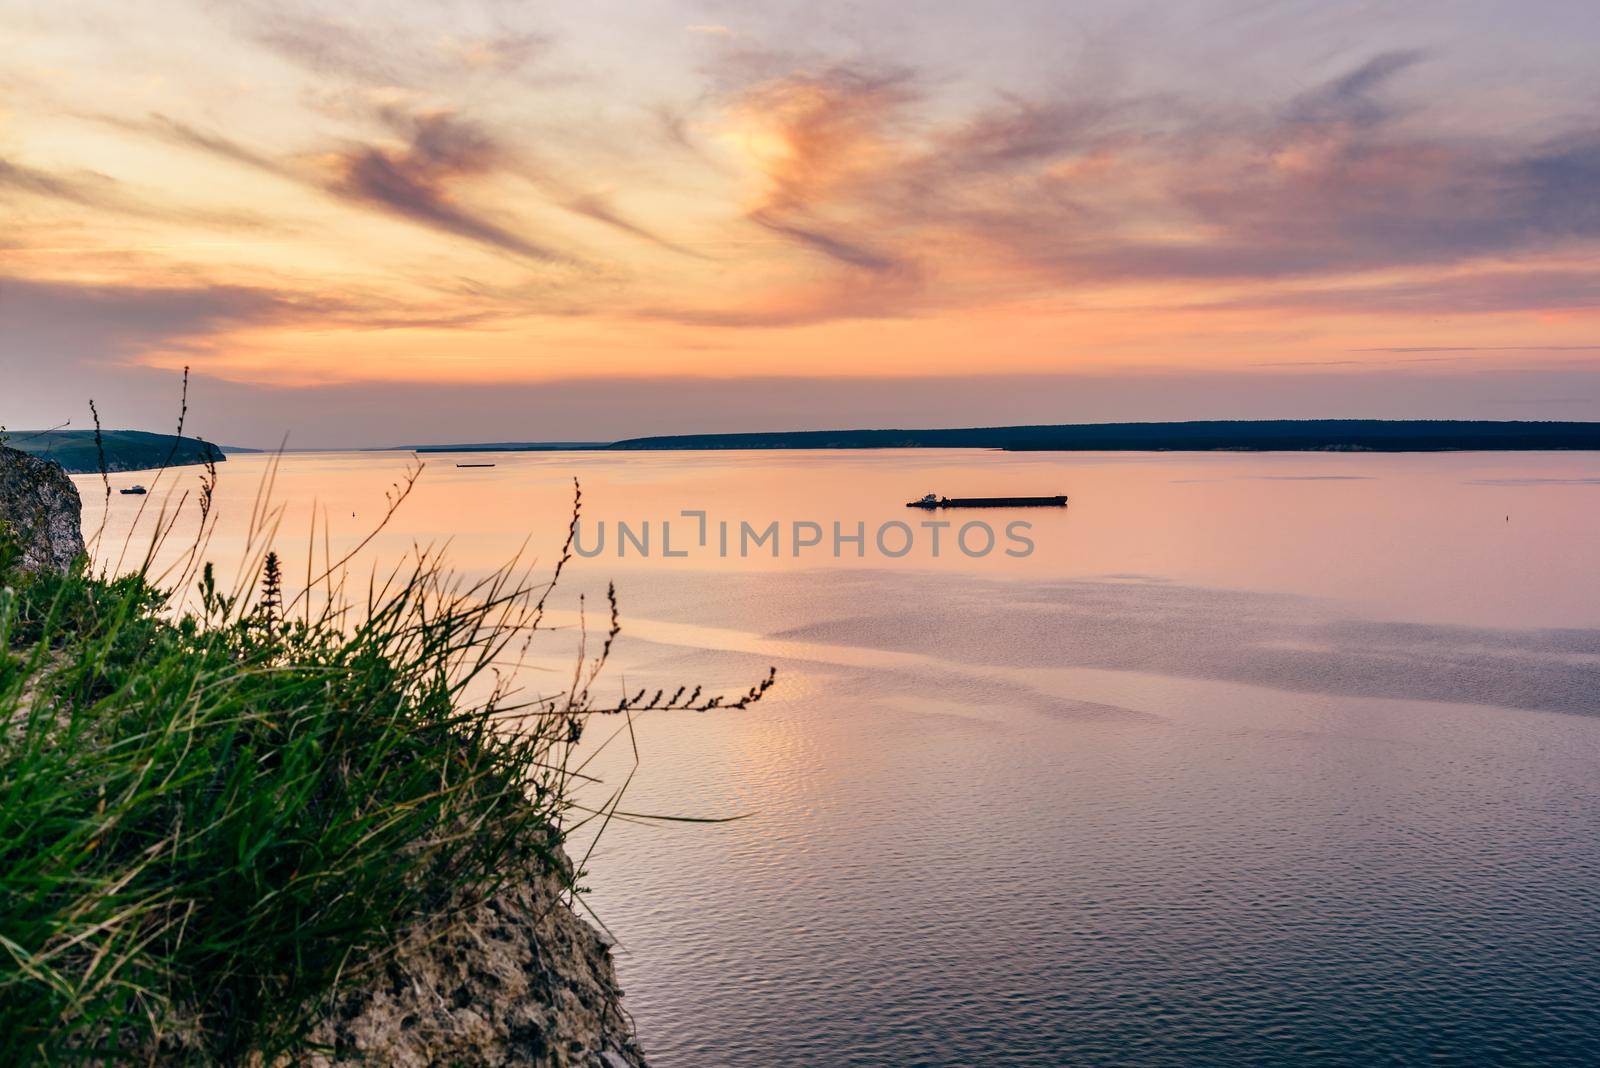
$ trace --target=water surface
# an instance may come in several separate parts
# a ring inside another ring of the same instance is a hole
[[[1320,454],[1053,455],[934,451],[850,453],[497,454],[494,469],[459,469],[437,456],[372,554],[391,561],[413,543],[449,540],[452,558],[469,571],[491,568],[522,545],[549,560],[558,548],[574,475],[582,479],[589,522],[658,523],[691,508],[734,521],[866,525],[909,519],[902,502],[922,494],[1071,493],[1070,509],[1026,513],[1037,550],[1029,557],[823,554],[582,559],[558,608],[566,625],[615,578],[625,621],[612,676],[618,689],[686,683],[738,691],[776,664],[781,684],[747,712],[649,714],[634,725],[643,760],[626,797],[632,811],[747,818],[714,826],[613,823],[589,860],[588,902],[618,938],[619,968],[642,1039],[657,1065],[1593,1064],[1600,1059],[1600,576],[1600,458],[1587,454],[1324,455]],[[328,518],[334,551],[365,531],[404,460],[390,453],[290,455],[277,476],[286,556],[304,543],[313,506]],[[235,554],[266,458],[238,457],[224,465],[216,560]],[[118,544],[137,499],[113,496],[104,545]],[[613,744],[596,762],[612,783],[627,773],[627,749]],[[81,479],[90,529],[100,521],[95,480]],[[551,666],[571,655],[572,630],[552,636]]]

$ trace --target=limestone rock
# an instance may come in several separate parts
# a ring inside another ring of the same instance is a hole
[[[0,520],[9,526],[22,549],[21,567],[25,570],[52,569],[63,572],[85,548],[81,528],[81,501],[78,490],[58,464],[0,445]]]
[[[513,885],[463,914],[417,930],[372,977],[342,991],[311,1037],[313,1045],[333,1048],[334,1054],[310,1054],[302,1062],[326,1068],[375,1063],[405,1068],[445,1065],[475,1068],[521,1064],[541,1068],[643,1068],[646,1060],[624,1015],[607,942],[560,898],[561,882],[554,874]]]

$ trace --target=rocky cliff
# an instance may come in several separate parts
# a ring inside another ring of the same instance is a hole
[[[305,1063],[323,1068],[348,1068],[360,1064],[416,1068],[446,1064],[463,1068],[522,1065],[544,1068],[643,1068],[646,1062],[623,1012],[607,943],[561,899],[562,881],[554,873],[508,887],[486,902],[460,912],[446,907],[445,917],[419,926],[376,973],[342,989],[329,1013],[311,1036],[313,1044],[334,1052],[307,1057]]]
[[[34,457],[0,444],[0,521],[9,527],[21,550],[22,568],[28,571],[48,568],[64,571],[85,548],[81,530],[81,502],[79,493],[60,465]]]

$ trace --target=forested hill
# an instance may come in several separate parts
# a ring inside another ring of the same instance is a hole
[[[1214,421],[1078,424],[951,429],[887,429],[683,435],[636,438],[616,442],[611,448],[635,450],[940,448],[985,448],[1024,451],[1321,451],[1600,450],[1600,422],[1575,422],[1415,420],[1222,420]]]
[[[216,445],[193,438],[131,430],[114,430],[101,433],[106,466],[108,471],[132,471],[156,468],[166,465],[176,466],[225,461],[225,455]],[[99,471],[99,462],[94,430],[61,430],[44,432],[12,431],[7,433],[5,443],[16,449],[59,463],[69,473],[85,473]]]

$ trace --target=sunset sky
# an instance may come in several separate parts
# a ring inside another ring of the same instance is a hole
[[[110,425],[163,430],[175,419],[178,369],[193,366],[193,429],[225,444],[306,446],[617,437],[679,431],[1277,416],[1600,418],[1600,6],[1586,0],[1351,2],[669,2],[41,2],[0,0],[0,422],[14,428],[85,422],[91,396]]]

